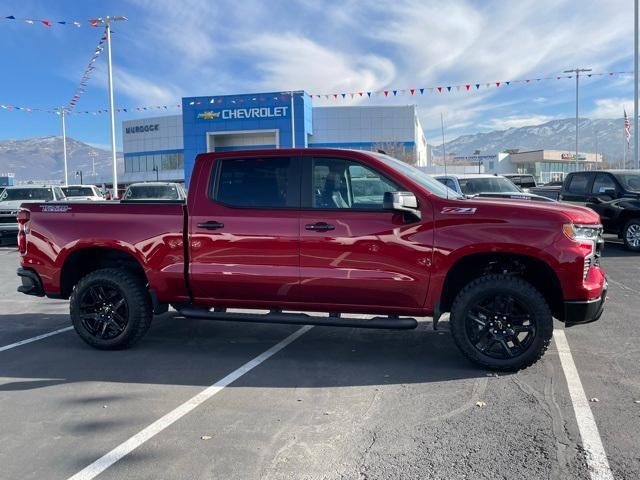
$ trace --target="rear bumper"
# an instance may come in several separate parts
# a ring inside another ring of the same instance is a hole
[[[598,320],[602,315],[607,296],[608,285],[606,281],[605,282],[601,295],[597,298],[585,301],[568,301],[564,302],[564,322],[567,327],[575,325],[590,323]]]
[[[41,297],[45,295],[41,280],[37,273],[31,270],[29,270],[22,268],[17,269],[17,274],[21,279],[22,285],[17,288],[17,291],[29,295],[39,296]]]
[[[17,223],[0,223],[0,238],[16,238],[19,230],[19,227]]]

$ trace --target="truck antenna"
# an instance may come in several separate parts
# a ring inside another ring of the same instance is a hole
[[[447,177],[447,166],[446,153],[446,149],[444,132],[444,128],[443,115],[441,111],[441,121],[442,143],[442,149],[443,155],[444,169],[445,177]],[[447,186],[446,195],[447,201],[449,197],[448,194],[448,188]]]

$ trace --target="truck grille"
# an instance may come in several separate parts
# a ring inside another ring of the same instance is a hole
[[[0,216],[0,224],[13,224],[17,223],[17,219],[16,219],[15,215],[13,216]]]

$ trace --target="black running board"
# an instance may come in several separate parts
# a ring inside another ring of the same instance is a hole
[[[244,313],[230,313],[222,311],[211,311],[206,309],[189,306],[184,306],[177,311],[188,318],[208,320],[284,324],[307,325],[379,329],[396,329],[401,330],[414,329],[419,325],[415,318],[376,317],[369,319],[341,318],[335,315],[324,317],[313,316],[302,313],[294,313],[272,312],[264,314]]]

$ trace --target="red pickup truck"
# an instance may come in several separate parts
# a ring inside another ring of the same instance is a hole
[[[416,317],[433,316],[435,328],[442,313],[450,312],[450,330],[459,348],[468,358],[484,367],[501,370],[521,369],[537,361],[547,348],[553,332],[553,316],[569,325],[594,321],[601,316],[606,295],[606,278],[598,263],[603,243],[599,217],[587,208],[561,204],[462,197],[412,166],[380,153],[331,149],[284,149],[200,154],[197,159],[186,202],[156,202],[25,203],[18,214],[22,293],[70,300],[71,320],[82,340],[99,349],[117,349],[130,346],[145,334],[154,316],[173,306],[185,316],[203,319],[397,329],[416,328]],[[269,310],[264,314],[227,312],[228,307]],[[346,312],[378,315],[369,319],[345,317]]]

